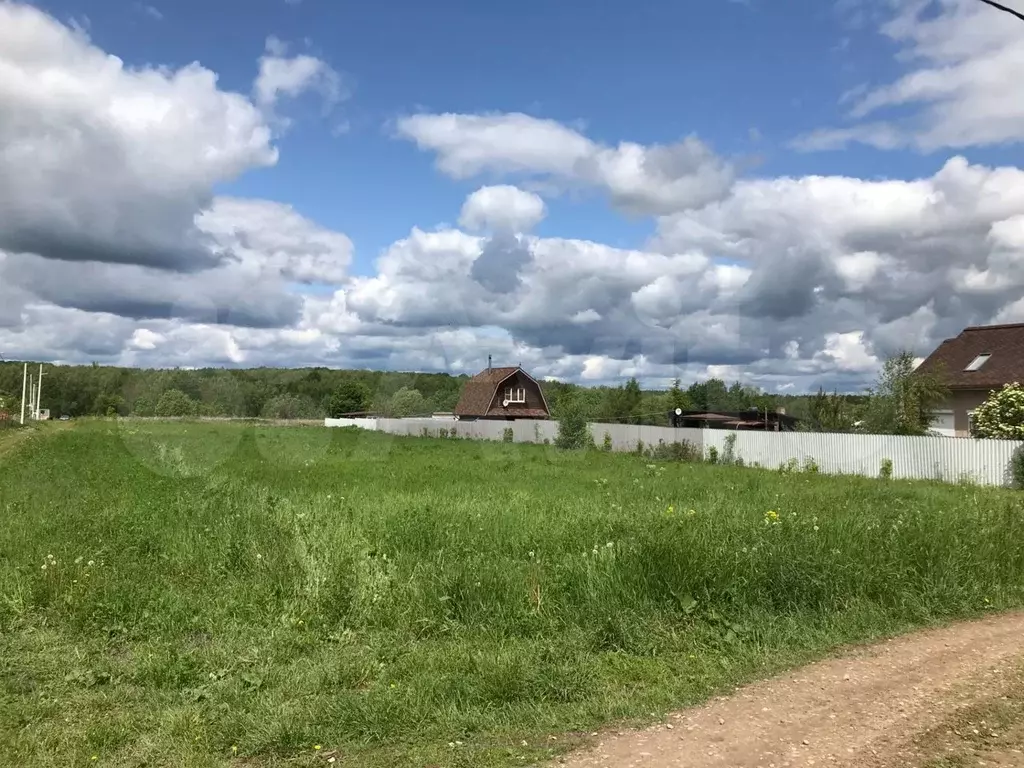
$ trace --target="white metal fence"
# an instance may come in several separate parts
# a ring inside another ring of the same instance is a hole
[[[774,468],[794,460],[803,465],[812,460],[823,473],[879,476],[884,460],[891,461],[893,478],[934,479],[949,482],[967,481],[989,485],[1004,485],[1010,481],[1010,463],[1014,453],[1023,443],[1014,441],[961,438],[811,433],[735,432],[723,430],[705,430],[704,445],[706,453],[713,445],[722,456],[729,435],[735,435],[733,454],[747,463]]]
[[[373,418],[339,418],[335,419],[329,418],[325,418],[325,427],[350,427],[354,426],[369,430],[377,430],[377,420]]]
[[[1010,463],[1014,453],[1023,443],[1014,441],[935,437],[738,431],[711,429],[691,429],[615,424],[591,423],[590,431],[599,448],[609,436],[614,451],[635,451],[640,443],[647,447],[686,441],[697,447],[707,458],[713,447],[720,458],[729,451],[745,464],[774,469],[794,461],[805,467],[811,460],[822,473],[879,476],[883,462],[891,462],[893,478],[942,480],[948,482],[968,481],[988,485],[1006,485],[1010,480]],[[506,429],[512,429],[513,442],[554,443],[558,427],[556,421],[469,421],[447,422],[424,418],[420,419],[326,419],[325,426],[358,426],[395,435],[440,437],[453,434],[459,438],[503,441]]]

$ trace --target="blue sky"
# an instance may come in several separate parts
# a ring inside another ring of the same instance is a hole
[[[348,365],[371,359],[386,367],[473,370],[485,352],[522,359],[540,374],[584,381],[722,376],[779,389],[863,386],[885,356],[906,347],[921,355],[967,324],[1024,319],[1024,207],[1018,175],[1024,126],[1024,79],[1006,76],[1024,58],[1024,25],[976,0],[720,0],[705,2],[333,3],[322,0],[238,2],[47,0],[32,5],[0,0],[0,106],[21,119],[0,128],[0,141],[18,149],[1,161],[0,192],[1,347],[5,354],[143,365]]]
[[[900,72],[893,44],[847,9],[818,1],[632,2],[609,0],[598,5],[531,0],[510,4],[441,1],[433,2],[330,3],[324,0],[235,2],[113,3],[106,0],[44,3],[58,17],[82,20],[95,42],[132,65],[163,64],[175,67],[197,61],[219,74],[222,87],[247,93],[269,34],[324,59],[344,75],[353,95],[334,109],[333,120],[321,120],[314,99],[302,99],[296,110],[303,118],[278,142],[282,157],[274,168],[252,172],[220,188],[229,193],[289,202],[322,224],[344,231],[356,242],[356,270],[368,274],[379,251],[411,228],[453,221],[476,180],[454,181],[438,175],[432,157],[393,137],[391,120],[418,111],[471,113],[518,112],[583,126],[588,137],[605,142],[669,143],[693,132],[749,169],[747,175],[828,174],[906,178],[933,173],[945,159],[940,154],[890,153],[859,146],[840,152],[804,153],[787,147],[794,136],[844,119],[840,96],[861,84],[892,79]],[[539,234],[591,238],[623,247],[640,247],[653,230],[651,220],[610,215],[605,202],[586,195],[581,201],[554,201]],[[342,121],[350,127],[339,137],[332,130]]]

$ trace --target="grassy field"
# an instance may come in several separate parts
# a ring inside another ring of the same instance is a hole
[[[560,454],[545,446],[395,438],[374,433],[232,424],[135,422],[83,422],[0,455],[0,765],[243,766],[506,766],[527,764],[578,743],[604,722],[652,718],[737,684],[857,642],[926,624],[1024,604],[1024,495],[1003,490],[681,464],[655,464],[626,454]]]

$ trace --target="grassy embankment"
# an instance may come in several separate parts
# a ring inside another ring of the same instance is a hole
[[[365,767],[522,765],[577,742],[606,721],[653,717],[746,680],[825,654],[835,647],[936,622],[1024,604],[1024,496],[1010,491],[681,464],[653,464],[637,457],[596,453],[570,457],[543,446],[391,438],[376,433],[227,424],[108,422],[83,423],[0,456],[0,765],[209,766],[345,765]]]

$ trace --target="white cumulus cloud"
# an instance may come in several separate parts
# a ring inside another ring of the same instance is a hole
[[[216,74],[195,64],[176,70],[130,67],[92,45],[82,31],[65,26],[32,6],[0,1],[0,199],[0,249],[36,253],[49,259],[130,263],[182,270],[194,269],[217,262],[194,226],[194,216],[209,203],[214,186],[232,179],[251,168],[275,164],[278,155],[271,143],[271,132],[259,110],[243,96],[218,89]]]
[[[462,208],[459,221],[462,226],[472,230],[494,230],[508,232],[525,232],[530,230],[546,216],[546,207],[540,196],[511,185],[483,186],[468,196]]]
[[[834,149],[855,141],[887,149],[911,146],[928,151],[943,147],[959,148],[1024,141],[1024,79],[1018,75],[1024,68],[1024,37],[1021,23],[1003,12],[976,0],[940,0],[934,3],[904,1],[895,3],[896,15],[883,25],[881,32],[903,48],[900,59],[908,63],[906,74],[893,82],[868,88],[854,101],[850,116],[856,123],[850,126],[819,130],[797,139],[796,146],[806,149]],[[895,108],[910,109],[909,117],[888,117],[886,111]],[[1007,6],[1024,11],[1022,0],[1002,0]]]
[[[398,134],[415,142],[419,148],[437,153],[439,169],[456,178],[467,178],[486,172],[527,175],[563,183],[597,187],[607,192],[616,206],[635,213],[663,213],[699,206],[723,196],[733,181],[733,168],[693,135],[671,145],[643,145],[625,141],[613,147],[599,144],[561,123],[520,113],[482,114],[442,114],[418,114],[402,118],[397,124]]]
[[[253,85],[253,91],[256,102],[265,109],[272,111],[281,98],[294,98],[306,92],[314,92],[319,94],[328,108],[348,96],[341,76],[326,61],[308,54],[288,55],[288,44],[271,35],[266,42],[266,49],[259,61],[259,72]]]

